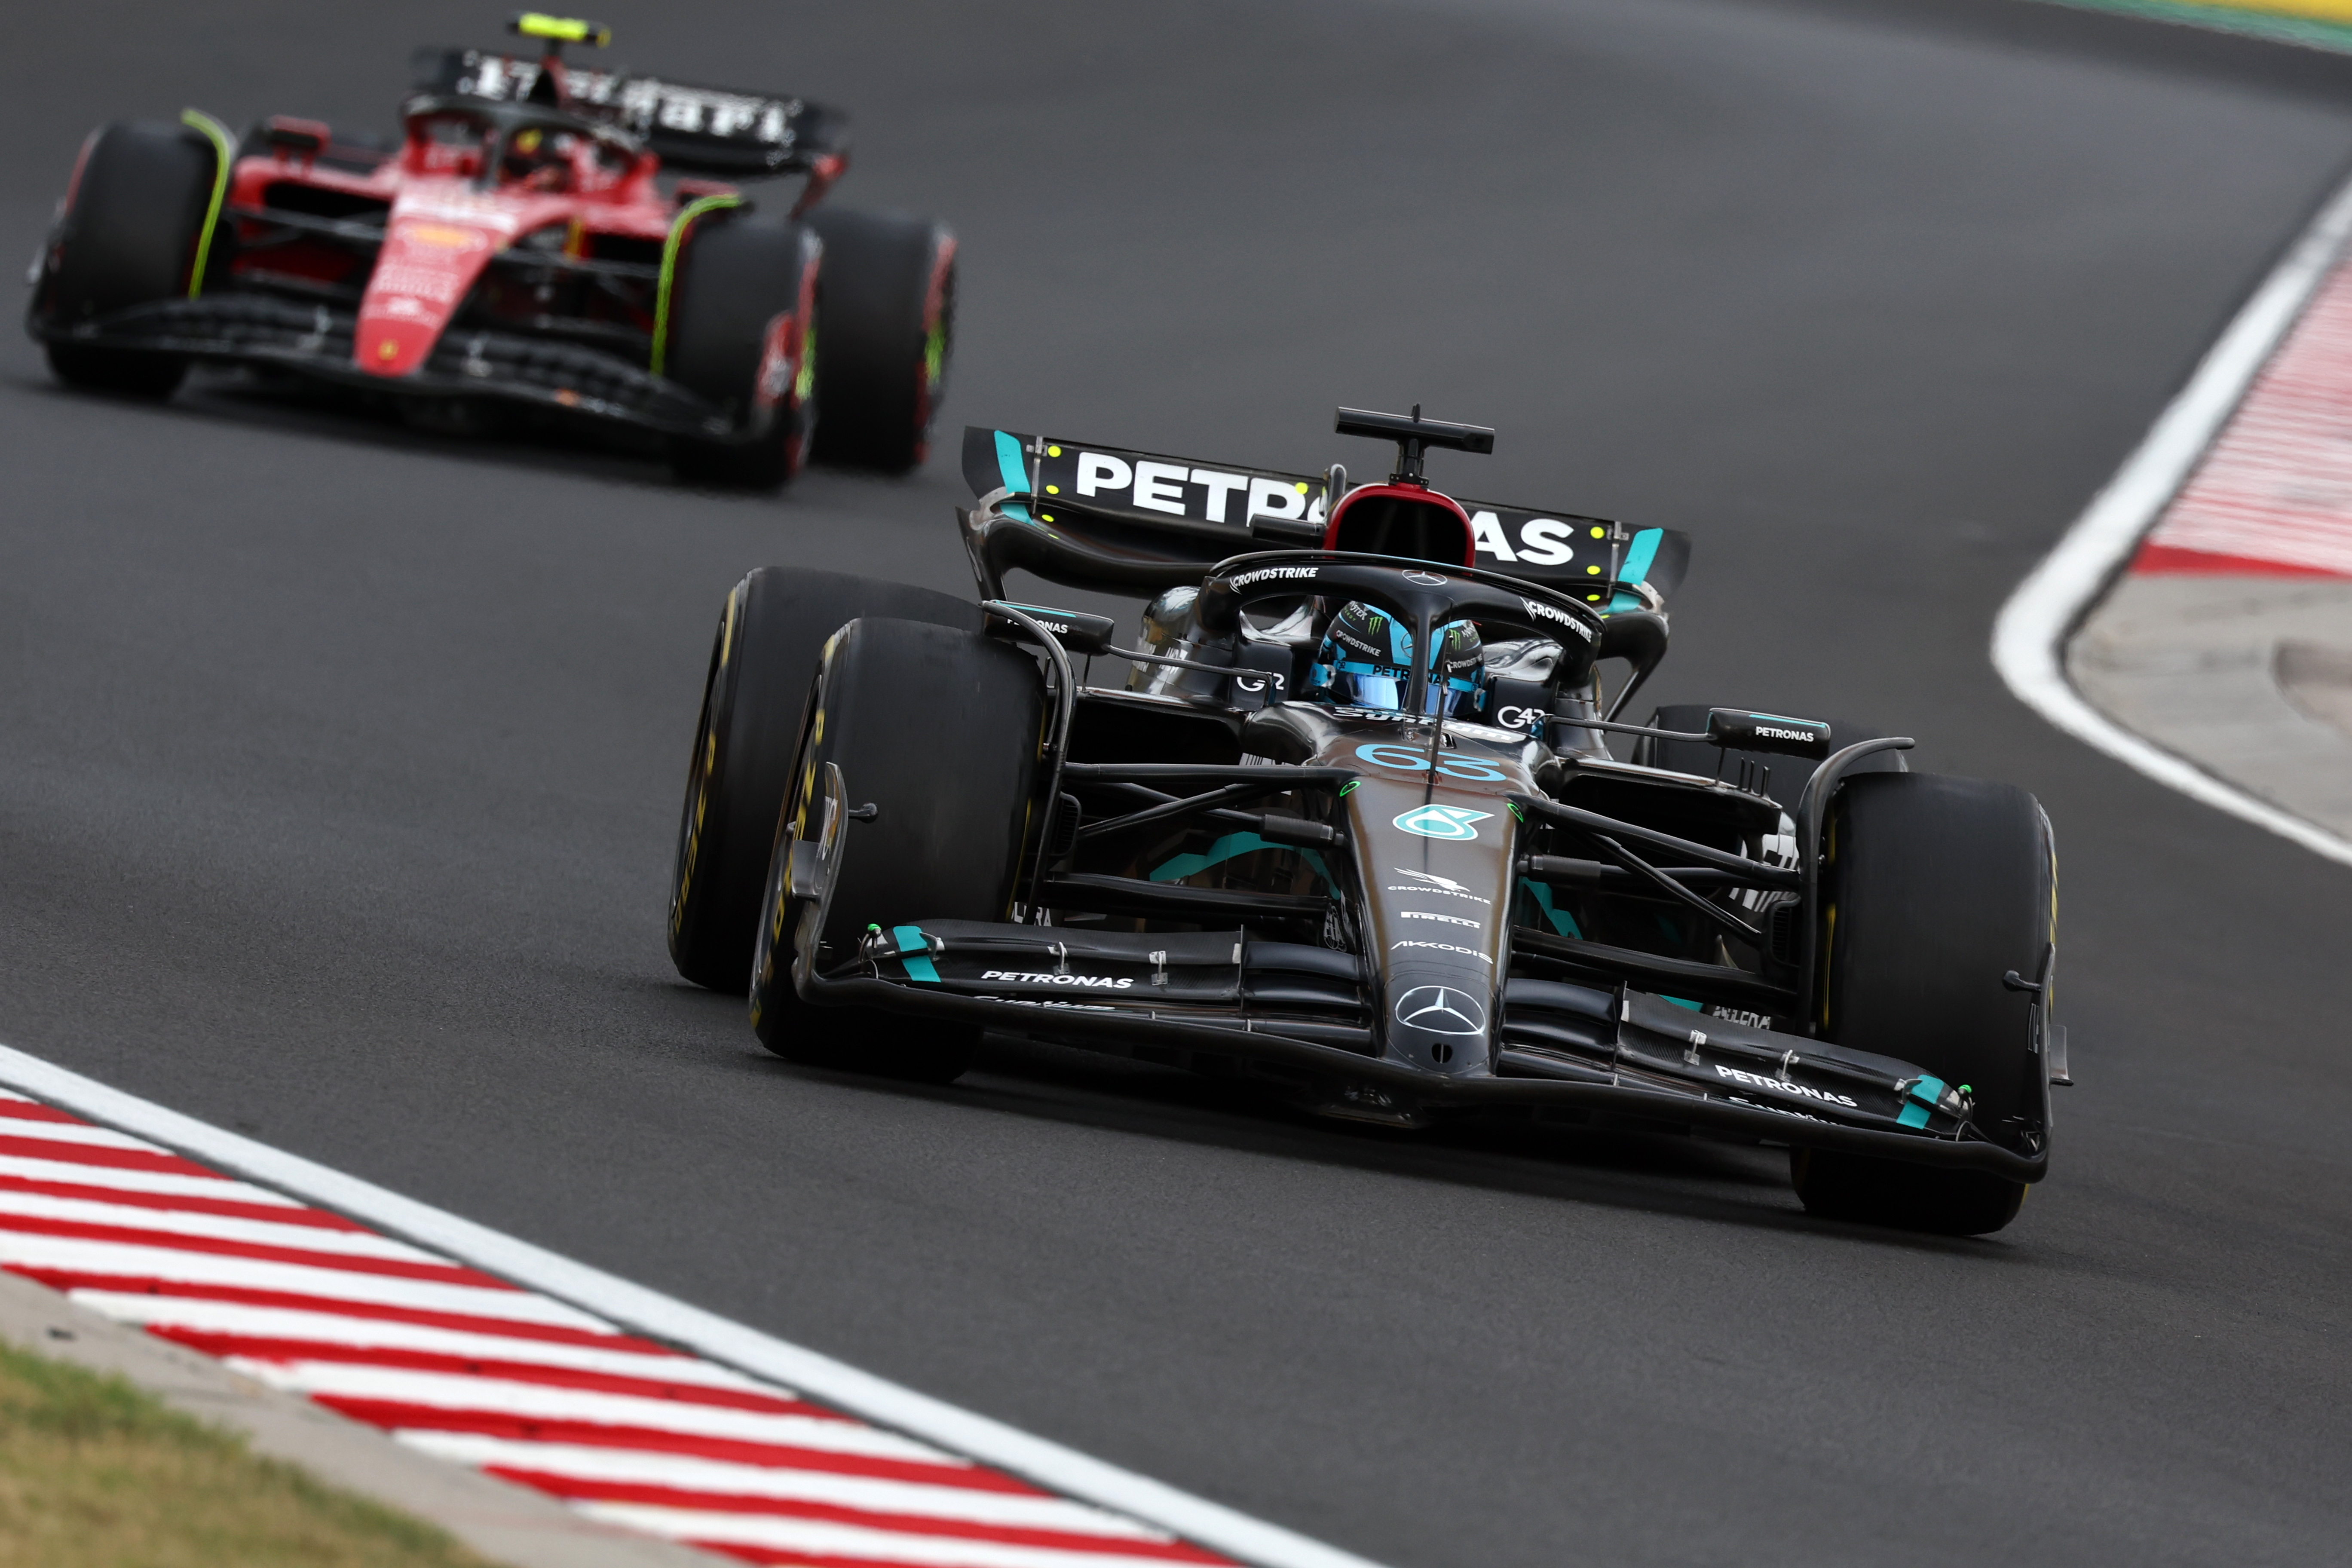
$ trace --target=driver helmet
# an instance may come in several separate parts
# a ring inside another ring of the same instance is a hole
[[[1349,601],[1329,625],[1310,672],[1309,696],[1339,706],[1402,713],[1409,697],[1414,649],[1412,631],[1390,614],[1357,601]],[[1482,641],[1475,626],[1468,620],[1454,620],[1436,629],[1423,714],[1466,718],[1485,708]]]

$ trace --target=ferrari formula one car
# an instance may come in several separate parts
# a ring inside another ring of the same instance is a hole
[[[1491,450],[1491,431],[1407,416],[1340,410],[1339,431],[1397,440],[1402,456],[1387,483],[1263,471],[982,428],[967,432],[964,462],[980,504],[959,514],[981,602],[882,582],[772,568],[751,572],[727,598],[705,687],[673,879],[670,952],[688,980],[749,994],[758,1037],[794,1061],[940,1081],[961,1073],[986,1029],[1244,1079],[1317,1113],[1406,1128],[1473,1113],[1695,1132],[1785,1145],[1810,1210],[1971,1235],[2005,1226],[2048,1161],[2051,1084],[2066,1082],[2063,1030],[2053,1023],[2055,860],[2048,818],[2018,787],[1905,771],[1906,737],[1840,736],[1825,722],[1736,708],[1661,710],[1648,725],[1621,718],[1667,648],[1665,600],[1688,564],[1686,538],[1591,517],[1452,500],[1426,484],[1425,449]],[[1016,566],[1068,587],[1152,596],[1131,647],[1105,617],[1006,601],[1002,580]]]
[[[898,471],[921,460],[945,377],[953,321],[956,240],[940,223],[812,207],[846,167],[845,123],[839,112],[798,98],[687,86],[640,75],[565,66],[563,42],[607,43],[598,25],[525,13],[512,27],[546,44],[541,60],[436,47],[420,50],[398,150],[377,149],[318,121],[273,117],[237,141],[214,119],[190,110],[177,125],[113,122],[88,138],[36,270],[27,327],[68,384],[150,396],[169,395],[194,360],[262,366],[394,397],[407,410],[448,426],[498,404],[619,423],[666,438],[680,476],[699,482],[774,488],[809,455]],[[736,180],[802,175],[798,202],[771,216],[730,183],[659,177],[667,171]]]

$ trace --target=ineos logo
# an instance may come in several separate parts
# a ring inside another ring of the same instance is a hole
[[[1465,991],[1445,986],[1428,985],[1411,988],[1398,1001],[1393,1013],[1397,1022],[1409,1027],[1444,1036],[1475,1036],[1484,1034],[1487,1019],[1482,1004]]]
[[[1442,586],[1447,580],[1436,574],[1418,570],[1409,570],[1402,574],[1405,581],[1418,585],[1428,586]]]

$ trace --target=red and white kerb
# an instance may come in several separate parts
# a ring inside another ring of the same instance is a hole
[[[383,1429],[404,1444],[552,1495],[593,1519],[757,1563],[841,1568],[1139,1568],[1146,1564],[1231,1563],[1164,1531],[809,1402],[790,1390],[625,1332],[593,1315],[15,1093],[0,1089],[0,1267],[62,1292],[85,1308],[221,1360],[244,1373]]]

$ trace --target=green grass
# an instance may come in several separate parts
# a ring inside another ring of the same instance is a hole
[[[0,1343],[0,1568],[488,1568],[486,1562],[433,1526],[318,1483],[291,1465],[252,1455],[240,1438],[177,1413],[121,1378],[47,1360]]]

